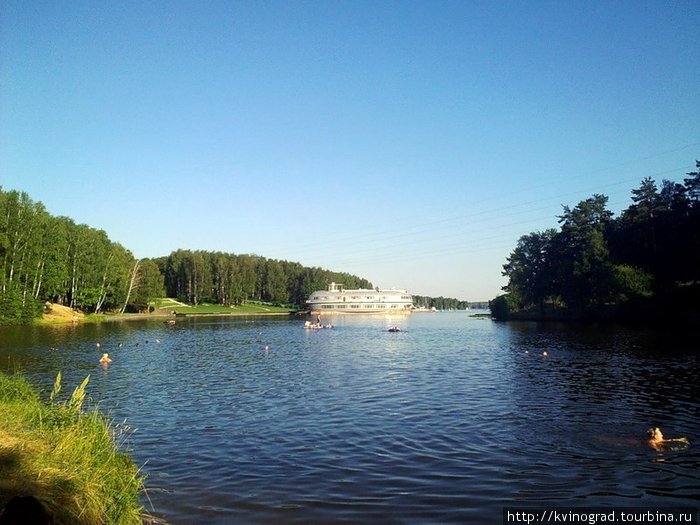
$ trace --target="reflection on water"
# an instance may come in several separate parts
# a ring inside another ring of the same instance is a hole
[[[49,392],[55,373],[62,369],[65,384],[74,384],[91,373],[90,396],[118,422],[126,419],[134,431],[129,442],[134,456],[148,474],[149,496],[157,513],[172,523],[444,522],[500,523],[502,506],[518,504],[605,505],[628,506],[697,504],[700,485],[698,399],[699,367],[690,336],[633,331],[611,327],[499,324],[458,313],[418,314],[406,318],[344,317],[333,319],[336,328],[309,332],[298,319],[187,319],[170,328],[158,322],[111,323],[62,328],[2,329],[0,368],[20,367]],[[645,430],[659,425],[668,436],[687,435],[693,444],[686,450],[653,451],[645,441]],[[103,350],[115,360],[106,368],[97,363]],[[405,331],[390,334],[385,328],[398,323]]]

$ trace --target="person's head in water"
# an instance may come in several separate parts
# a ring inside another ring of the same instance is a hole
[[[653,427],[648,430],[647,433],[648,436],[651,441],[663,441],[664,437],[659,427]]]
[[[646,432],[649,438],[648,442],[651,447],[658,451],[667,450],[682,450],[691,445],[687,437],[665,438],[659,427],[653,427]]]

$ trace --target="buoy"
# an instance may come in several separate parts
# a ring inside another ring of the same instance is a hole
[[[544,355],[545,357],[549,355],[548,354],[547,351],[544,351],[543,353],[543,357]]]

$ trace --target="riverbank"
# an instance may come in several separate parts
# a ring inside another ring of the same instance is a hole
[[[34,324],[41,325],[49,325],[95,323],[114,321],[145,320],[150,319],[174,319],[178,317],[211,316],[277,316],[292,315],[296,311],[290,308],[258,304],[250,304],[227,307],[215,305],[203,305],[193,306],[181,304],[164,308],[157,308],[149,313],[123,313],[86,314],[58,304],[47,303],[44,308],[44,312],[41,317],[34,320]]]
[[[548,304],[540,308],[532,308],[521,310],[512,310],[505,296],[500,296],[492,301],[491,310],[494,319],[500,321],[524,321],[578,323],[590,322],[599,323],[615,323],[633,326],[663,326],[670,322],[687,327],[697,327],[700,322],[700,287],[694,286],[674,291],[670,293],[648,298],[638,298],[621,303],[585,308],[570,308]]]
[[[105,416],[95,410],[83,412],[82,408],[88,378],[63,402],[56,401],[60,396],[60,374],[49,401],[44,401],[22,376],[0,374],[0,509],[13,497],[32,495],[52,514],[56,525],[141,524],[146,518],[138,499],[143,491],[144,478],[129,456],[119,450],[119,441],[125,438],[124,429],[113,425]]]

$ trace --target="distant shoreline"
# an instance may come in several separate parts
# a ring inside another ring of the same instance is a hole
[[[129,313],[85,314],[60,305],[51,304],[47,306],[48,311],[34,321],[34,325],[42,326],[51,325],[63,325],[72,326],[82,324],[91,324],[95,323],[140,320],[175,320],[179,318],[208,317],[227,317],[290,316],[296,314],[296,310],[282,311],[266,311],[262,308],[254,311],[186,312],[177,312],[171,309],[161,308],[149,313]]]

